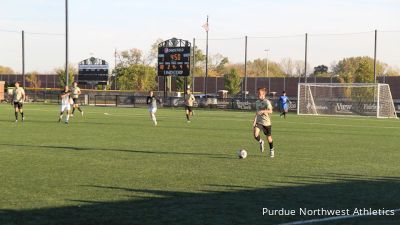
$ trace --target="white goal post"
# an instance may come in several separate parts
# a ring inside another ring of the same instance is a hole
[[[351,116],[367,116],[381,118],[397,118],[396,112],[389,85],[385,84],[351,83],[347,84],[339,83],[298,83],[298,94],[297,115],[328,115]]]

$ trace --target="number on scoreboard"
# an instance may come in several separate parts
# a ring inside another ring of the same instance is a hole
[[[166,41],[159,44],[158,53],[158,76],[190,76],[190,64],[191,50],[190,43],[186,41],[182,40],[175,39],[171,39]]]

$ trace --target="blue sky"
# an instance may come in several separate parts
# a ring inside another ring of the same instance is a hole
[[[390,0],[268,0],[256,0],[186,1],[174,0],[170,1],[150,0],[145,1],[121,0],[69,0],[70,12],[70,61],[75,64],[91,55],[106,59],[112,66],[114,49],[122,50],[137,48],[148,51],[151,44],[158,38],[165,39],[175,37],[191,40],[195,37],[200,48],[204,48],[205,33],[201,26],[205,23],[206,14],[210,16],[210,38],[239,38],[225,41],[217,40],[210,40],[210,54],[220,53],[229,57],[232,62],[242,62],[244,58],[244,36],[257,37],[265,37],[285,35],[301,35],[293,38],[249,38],[249,59],[265,58],[264,49],[270,49],[270,59],[279,62],[282,58],[290,57],[296,60],[304,60],[304,33],[310,33],[309,44],[309,60],[312,67],[321,64],[330,65],[333,61],[356,55],[366,55],[373,56],[373,30],[385,31],[400,30],[400,1]],[[0,31],[0,65],[10,66],[20,72],[21,41],[19,33],[3,32],[1,30],[24,30],[37,33],[64,33],[64,0],[1,0]],[[26,37],[26,71],[36,70],[42,72],[51,72],[54,68],[64,66],[64,37],[60,35],[36,35],[28,33]],[[400,67],[400,48],[398,44],[400,32],[380,32],[378,38],[379,42],[378,58],[394,66]],[[340,36],[316,36],[311,34],[367,32],[368,33]]]

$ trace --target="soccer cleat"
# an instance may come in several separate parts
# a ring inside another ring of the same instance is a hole
[[[270,152],[270,157],[273,158],[274,158],[274,149],[271,149]]]
[[[15,123],[18,123],[18,120],[15,120]]]
[[[61,122],[61,118],[59,118],[58,122],[60,123]]]
[[[187,123],[191,123],[190,119],[189,121],[188,119]]]
[[[264,151],[264,141],[262,140],[261,139],[259,143],[260,145],[260,152],[263,153]]]
[[[65,120],[65,124],[68,124],[70,122],[66,121]]]
[[[69,115],[72,117],[74,117],[74,114]]]

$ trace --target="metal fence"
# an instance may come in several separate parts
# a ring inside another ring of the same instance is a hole
[[[255,110],[255,103],[257,99],[230,98],[206,98],[196,97],[194,104],[194,108],[217,109],[222,109],[245,110]],[[147,107],[146,100],[148,96],[136,96],[106,95],[94,95],[94,106],[117,107]],[[167,97],[159,100],[161,101],[160,107],[171,107],[173,108],[184,107],[184,97]],[[296,111],[297,99],[295,98],[291,98],[290,111]],[[275,107],[278,107],[278,97],[272,97],[270,99]]]
[[[146,100],[148,96],[124,93],[118,94],[113,94],[104,93],[100,94],[84,94],[80,96],[78,101],[82,105],[89,105],[107,107],[118,107],[139,108],[143,108],[147,107]],[[213,109],[232,110],[255,110],[255,102],[258,100],[254,98],[226,98],[210,97],[206,98],[202,95],[196,95],[194,105],[195,108]],[[27,90],[28,102],[36,103],[56,104],[60,104],[60,91],[54,90],[37,91],[31,90]],[[159,107],[168,107],[175,108],[184,107],[184,97],[166,97],[164,98],[160,98],[160,102]],[[289,96],[290,101],[289,111],[296,112],[297,110],[297,97],[293,96]],[[278,96],[269,96],[268,99],[270,99],[275,109],[279,110],[278,100]],[[394,104],[399,116],[400,114],[400,99],[394,99]],[[6,100],[10,101],[10,95],[9,97],[6,92]],[[157,96],[161,96],[160,92]]]
[[[194,108],[212,109],[231,110],[241,110],[254,111],[257,99],[229,98],[206,98],[196,97],[194,104]],[[120,107],[147,107],[146,100],[147,96],[130,96],[108,95],[96,95],[95,98],[94,105],[97,106]],[[184,107],[184,97],[167,97],[161,100],[161,104],[159,104],[159,107],[166,107],[175,108]],[[293,112],[297,112],[297,97],[290,97],[289,111]],[[278,96],[273,96],[275,97],[270,96],[269,99],[272,103],[276,111],[280,111]],[[394,102],[396,110],[400,116],[400,100],[395,100]]]

